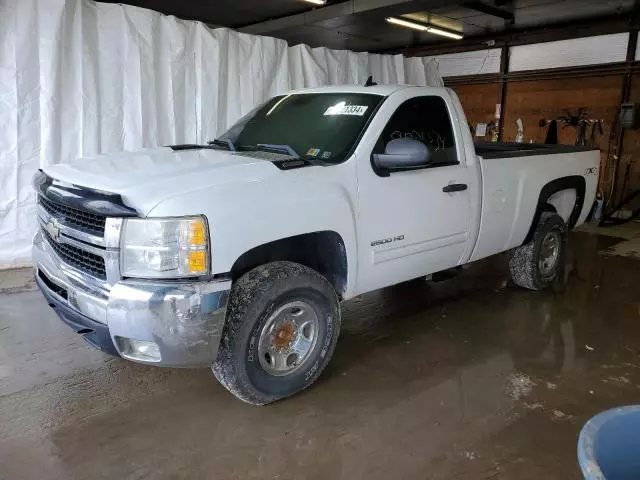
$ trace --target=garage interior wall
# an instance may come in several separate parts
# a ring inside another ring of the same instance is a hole
[[[640,161],[637,160],[640,158],[640,130],[626,130],[621,150],[621,159],[616,180],[619,185],[619,193],[616,200],[620,201],[623,197],[640,188]],[[631,103],[640,103],[640,79],[637,74],[633,78],[631,86],[629,101]]]
[[[0,3],[0,268],[29,264],[31,239],[35,231],[35,196],[30,184],[32,176],[40,167],[89,155],[181,143],[200,143],[212,139],[238,118],[268,98],[291,89],[331,84],[363,83],[370,74],[379,82],[442,86],[436,63],[428,59],[338,51],[301,45],[289,48],[286,41],[237,33],[227,29],[211,29],[199,22],[181,20],[146,9],[115,4],[96,3],[85,0],[5,0]]]
[[[524,123],[524,142],[544,143],[548,128],[538,126],[541,119],[550,120],[569,113],[576,115],[581,107],[591,118],[603,120],[603,134],[596,133],[593,144],[601,150],[601,168],[600,185],[607,199],[612,187],[615,146],[615,130],[624,82],[624,74],[620,68],[607,68],[607,66],[624,65],[626,59],[629,32],[509,47],[509,70],[506,80],[506,101],[502,106],[503,142],[515,142],[517,131],[516,121],[519,117]],[[490,72],[466,71],[461,74],[450,75],[446,69],[440,69],[446,83],[456,91],[471,124],[487,123],[495,119],[496,104],[501,104],[501,85],[500,69],[494,66]],[[640,188],[640,162],[633,161],[640,152],[640,132],[631,130],[625,132],[617,179],[616,194],[611,203],[628,193]],[[558,143],[572,145],[576,142],[577,129],[558,124]],[[636,74],[633,79],[629,102],[640,102],[640,80]],[[470,56],[473,51],[448,55],[450,57]],[[591,126],[587,130],[587,141],[591,141]],[[475,140],[486,141],[490,139],[474,137]],[[486,50],[479,50],[477,55],[485,54]]]

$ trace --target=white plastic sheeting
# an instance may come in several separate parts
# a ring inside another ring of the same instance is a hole
[[[580,38],[558,41],[510,47],[509,71],[519,71],[602,64],[625,61],[628,41],[629,33],[614,34]]]
[[[438,68],[438,73],[443,77],[450,77],[471,75],[500,73],[501,49],[496,49],[486,49],[427,57],[427,59],[437,62]]]
[[[381,83],[403,83],[440,86],[442,82],[435,64],[424,59],[329,50],[325,48],[288,47],[285,41],[242,34],[225,29],[210,29],[200,22],[184,21],[149,10],[115,4],[94,3],[84,0],[0,0],[0,267],[28,264],[31,239],[35,230],[35,196],[30,185],[33,174],[39,167],[91,154],[178,143],[206,142],[261,101],[292,88],[345,83],[363,83],[369,74]]]

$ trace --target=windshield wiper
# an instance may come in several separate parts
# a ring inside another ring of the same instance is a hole
[[[263,150],[261,151],[280,153],[291,156],[295,158],[301,158],[299,154],[290,146],[285,144],[272,144],[260,143],[253,146],[242,146],[241,149],[246,150]]]
[[[230,151],[236,151],[236,147],[230,139],[214,139],[214,140],[207,143],[210,145],[215,145],[225,147]]]

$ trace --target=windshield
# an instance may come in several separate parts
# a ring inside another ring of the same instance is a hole
[[[280,152],[287,146],[302,158],[321,160],[325,162],[338,163],[344,161],[373,113],[384,97],[371,94],[339,93],[310,93],[308,94],[293,94],[275,97],[249,113],[218,139],[218,141],[231,141],[237,150],[247,150],[258,149],[262,145],[277,145]]]

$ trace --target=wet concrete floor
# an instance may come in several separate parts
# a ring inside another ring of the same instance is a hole
[[[576,439],[581,426],[591,416],[607,408],[637,402],[640,394],[640,261],[633,258],[599,253],[619,240],[583,233],[572,234],[566,286],[547,292],[527,292],[508,285],[505,257],[479,262],[456,278],[437,283],[412,282],[360,297],[344,305],[343,330],[335,356],[320,380],[307,392],[268,407],[255,407],[239,402],[218,385],[208,370],[153,369],[105,356],[90,348],[58,320],[30,283],[9,288],[0,297],[0,479],[86,479],[95,478],[170,479],[193,478],[230,479],[563,479],[582,478],[576,463]]]

